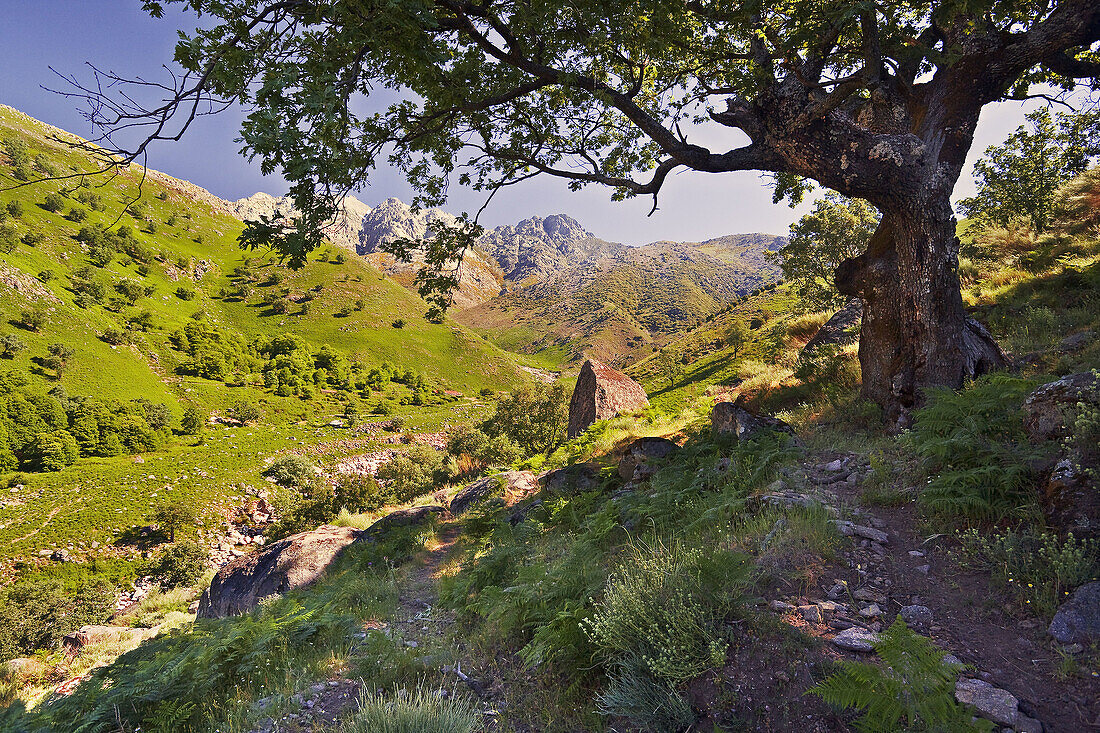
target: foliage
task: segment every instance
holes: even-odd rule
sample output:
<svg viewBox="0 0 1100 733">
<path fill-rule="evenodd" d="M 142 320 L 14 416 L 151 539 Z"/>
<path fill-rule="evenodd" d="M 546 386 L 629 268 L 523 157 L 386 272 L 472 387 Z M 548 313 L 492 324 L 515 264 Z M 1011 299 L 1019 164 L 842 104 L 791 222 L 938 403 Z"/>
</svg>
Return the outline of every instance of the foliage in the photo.
<svg viewBox="0 0 1100 733">
<path fill-rule="evenodd" d="M 1078 539 L 1070 532 L 1063 539 L 1054 534 L 1029 529 L 989 534 L 970 529 L 959 534 L 961 558 L 970 564 L 990 571 L 995 579 L 1027 610 L 1042 617 L 1050 618 L 1065 599 L 1077 586 L 1100 578 L 1100 541 L 1087 539 Z"/>
<path fill-rule="evenodd" d="M 378 481 L 385 486 L 387 493 L 398 503 L 404 503 L 432 489 L 435 473 L 440 467 L 441 457 L 437 452 L 425 446 L 418 445 L 403 453 L 399 454 L 379 467 L 375 474 Z"/>
<path fill-rule="evenodd" d="M 681 683 L 724 663 L 728 645 L 724 637 L 723 624 L 738 605 L 751 577 L 746 558 L 720 549 L 689 548 L 659 544 L 653 547 L 635 546 L 608 582 L 603 597 L 584 629 L 597 648 L 599 657 L 607 667 L 629 674 L 635 666 L 656 680 L 671 684 Z"/>
<path fill-rule="evenodd" d="M 206 572 L 208 560 L 208 553 L 202 545 L 191 540 L 170 544 L 161 554 L 156 567 L 156 575 L 163 588 L 169 589 L 184 586 L 193 586 Z"/>
<path fill-rule="evenodd" d="M 75 588 L 68 588 L 58 579 L 40 578 L 18 582 L 0 591 L 0 661 L 27 654 L 42 649 L 53 649 L 64 636 L 88 624 L 103 624 L 114 611 L 114 589 L 103 582 L 82 583 Z"/>
<path fill-rule="evenodd" d="M 281 486 L 302 489 L 306 489 L 312 486 L 317 480 L 317 475 L 314 467 L 306 458 L 291 454 L 277 458 L 263 470 L 262 475 L 272 480 Z"/>
<path fill-rule="evenodd" d="M 782 249 L 766 256 L 781 267 L 784 279 L 792 284 L 799 297 L 798 308 L 806 313 L 843 306 L 844 298 L 834 289 L 834 274 L 840 263 L 862 253 L 878 225 L 879 215 L 867 202 L 831 193 L 815 202 L 813 210 L 791 226 L 789 241 Z"/>
<path fill-rule="evenodd" d="M 1003 375 L 986 375 L 959 392 L 943 389 L 929 390 L 927 404 L 914 413 L 915 421 L 908 439 L 915 450 L 927 463 L 929 479 L 919 498 L 924 505 L 943 515 L 985 520 L 1024 516 L 1035 509 L 1036 460 L 1051 453 L 1053 445 L 1032 444 L 1024 430 L 1021 406 L 1025 397 L 1035 386 L 1034 381 Z"/>
<path fill-rule="evenodd" d="M 1014 219 L 1022 218 L 1038 234 L 1050 225 L 1053 203 L 1057 189 L 1088 167 L 1090 159 L 1100 154 L 1100 114 L 1094 111 L 1082 114 L 1062 113 L 1053 118 L 1048 107 L 1041 107 L 1026 116 L 1028 125 L 1019 127 L 1002 145 L 989 147 L 974 166 L 979 188 L 975 196 L 960 200 L 959 207 L 966 216 L 988 225 L 1008 227 Z"/>
<path fill-rule="evenodd" d="M 566 391 L 563 383 L 557 382 L 551 385 L 540 384 L 533 387 L 516 390 L 497 402 L 494 413 L 479 427 L 491 437 L 505 436 L 531 454 L 549 454 L 561 444 L 564 439 L 568 415 Z"/>
<path fill-rule="evenodd" d="M 665 347 L 658 352 L 655 358 L 655 364 L 658 372 L 664 379 L 668 380 L 669 388 L 675 386 L 676 380 L 682 376 L 684 372 L 683 362 L 680 356 L 669 347 Z"/>
<path fill-rule="evenodd" d="M 152 518 L 162 530 L 167 530 L 169 534 L 169 541 L 175 543 L 177 531 L 184 528 L 195 524 L 198 514 L 191 502 L 182 498 L 175 498 L 159 504 L 153 513 Z"/>
<path fill-rule="evenodd" d="M 4 334 L 0 339 L 0 358 L 13 359 L 20 353 L 26 349 L 26 343 L 15 334 Z"/>
<path fill-rule="evenodd" d="M 810 690 L 834 707 L 854 710 L 863 714 L 856 722 L 857 729 L 871 733 L 886 733 L 894 731 L 968 731 L 993 730 L 993 723 L 980 718 L 974 718 L 971 711 L 955 702 L 954 689 L 960 667 L 944 662 L 945 653 L 924 637 L 911 631 L 899 617 L 874 644 L 876 653 L 883 662 L 883 666 L 845 660 L 838 663 L 840 670 Z"/>
<path fill-rule="evenodd" d="M 182 432 L 187 435 L 201 435 L 206 428 L 208 420 L 208 415 L 204 410 L 194 403 L 190 403 L 184 408 L 184 412 L 180 422 L 180 427 Z"/>
<path fill-rule="evenodd" d="M 245 425 L 258 421 L 261 417 L 261 413 L 258 407 L 252 403 L 247 401 L 241 401 L 236 403 L 229 409 L 228 414 L 231 418 Z"/>
<path fill-rule="evenodd" d="M 360 696 L 358 713 L 340 726 L 339 733 L 473 733 L 481 728 L 481 713 L 468 697 L 440 688 L 432 687 L 422 683 L 413 690 L 402 689 L 389 693 L 364 688 Z"/>
<path fill-rule="evenodd" d="M 658 733 L 689 730 L 696 718 L 689 702 L 673 686 L 654 680 L 648 675 L 635 669 L 626 669 L 612 675 L 607 687 L 598 697 L 599 710 L 605 715 L 626 718 L 643 731 Z"/>
</svg>

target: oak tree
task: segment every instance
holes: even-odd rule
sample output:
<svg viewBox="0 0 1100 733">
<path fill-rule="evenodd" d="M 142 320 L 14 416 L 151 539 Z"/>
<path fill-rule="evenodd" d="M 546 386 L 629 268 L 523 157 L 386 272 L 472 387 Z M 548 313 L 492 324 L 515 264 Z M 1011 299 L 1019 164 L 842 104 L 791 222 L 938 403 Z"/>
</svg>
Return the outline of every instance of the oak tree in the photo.
<svg viewBox="0 0 1100 733">
<path fill-rule="evenodd" d="M 146 0 L 145 7 L 158 16 L 167 2 L 179 2 L 203 15 L 204 27 L 180 39 L 175 56 L 182 71 L 166 86 L 167 101 L 142 108 L 131 94 L 105 98 L 112 74 L 84 86 L 108 149 L 114 132 L 147 123 L 146 136 L 120 158 L 137 161 L 155 140 L 178 138 L 197 117 L 237 100 L 250 112 L 241 129 L 244 150 L 268 173 L 279 170 L 290 183 L 297 219 L 259 221 L 246 230 L 245 245 L 279 247 L 295 266 L 319 243 L 342 195 L 363 185 L 375 167 L 385 164 L 403 173 L 418 192 L 417 205 L 442 205 L 451 183 L 491 192 L 539 174 L 564 177 L 572 188 L 595 184 L 611 187 L 614 198 L 657 195 L 679 168 L 712 173 L 754 170 L 774 174 L 777 195 L 798 194 L 808 180 L 876 206 L 883 218 L 865 251 L 843 262 L 835 275 L 839 292 L 865 301 L 860 344 L 863 391 L 901 425 L 927 385 L 960 386 L 965 377 L 1001 365 L 1004 356 L 985 330 L 964 313 L 956 270 L 958 242 L 950 199 L 984 106 L 997 100 L 1063 93 L 1100 78 L 1100 4 L 1092 0 L 951 0 L 890 3 L 879 0 L 801 2 L 704 0 L 574 0 L 570 3 L 467 0 Z M 450 285 L 448 273 L 477 228 L 461 219 L 457 232 L 426 257 L 425 289 Z M 708 128 L 736 130 L 740 140 L 730 149 L 704 146 Z M 392 102 L 381 109 L 362 101 L 381 89 Z"/>
</svg>

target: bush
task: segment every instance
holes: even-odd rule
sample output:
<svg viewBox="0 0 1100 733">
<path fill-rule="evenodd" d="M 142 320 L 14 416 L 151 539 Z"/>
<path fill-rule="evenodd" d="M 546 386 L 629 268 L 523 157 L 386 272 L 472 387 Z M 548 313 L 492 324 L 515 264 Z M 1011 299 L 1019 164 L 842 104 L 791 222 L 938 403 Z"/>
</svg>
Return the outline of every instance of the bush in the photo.
<svg viewBox="0 0 1100 733">
<path fill-rule="evenodd" d="M 497 403 L 494 414 L 481 425 L 481 429 L 490 436 L 505 436 L 530 454 L 549 454 L 564 442 L 568 413 L 568 404 L 564 385 L 558 382 L 552 385 L 538 385 L 533 388 L 523 388 L 512 393 Z"/>
<path fill-rule="evenodd" d="M 0 358 L 12 359 L 26 349 L 26 344 L 16 334 L 6 334 L 0 337 Z"/>
<path fill-rule="evenodd" d="M 193 300 L 196 296 L 195 290 L 184 285 L 179 285 L 175 292 L 178 298 L 187 301 Z"/>
<path fill-rule="evenodd" d="M 207 570 L 208 553 L 204 547 L 195 541 L 189 540 L 170 545 L 161 553 L 156 570 L 156 575 L 162 586 L 167 589 L 183 586 L 194 586 Z"/>
<path fill-rule="evenodd" d="M 261 415 L 259 408 L 252 403 L 245 401 L 241 401 L 232 406 L 228 411 L 229 417 L 247 425 L 260 419 Z"/>
<path fill-rule="evenodd" d="M 45 324 L 47 317 L 47 313 L 45 309 L 41 307 L 37 307 L 32 309 L 25 309 L 21 311 L 19 323 L 29 330 L 36 332 L 40 331 Z"/>
<path fill-rule="evenodd" d="M 29 231 L 24 234 L 21 241 L 28 246 L 33 247 L 44 240 L 45 236 L 41 232 L 35 231 Z"/>
<path fill-rule="evenodd" d="M 65 216 L 66 219 L 75 223 L 83 223 L 87 218 L 88 214 L 87 210 L 81 207 L 72 207 L 69 212 Z"/>
<path fill-rule="evenodd" d="M 336 482 L 334 507 L 346 509 L 352 513 L 375 512 L 393 499 L 391 493 L 383 488 L 374 477 L 368 475 L 354 474 L 343 474 Z"/>
<path fill-rule="evenodd" d="M 433 489 L 434 474 L 441 466 L 441 458 L 438 453 L 424 446 L 416 446 L 404 454 L 400 454 L 381 466 L 376 473 L 377 480 L 382 483 L 395 502 L 404 503 Z"/>
<path fill-rule="evenodd" d="M 42 283 L 47 283 L 55 277 L 55 273 L 49 269 L 45 269 L 38 274 L 38 278 Z"/>
<path fill-rule="evenodd" d="M 480 712 L 474 703 L 466 696 L 449 694 L 447 690 L 420 684 L 411 692 L 401 689 L 389 695 L 372 689 L 365 685 L 359 699 L 359 710 L 352 718 L 341 725 L 338 733 L 472 733 L 482 729 Z"/>
<path fill-rule="evenodd" d="M 205 430 L 208 420 L 208 414 L 197 405 L 193 404 L 188 404 L 185 408 L 180 424 L 182 433 L 186 435 L 198 436 Z"/>
<path fill-rule="evenodd" d="M 303 489 L 312 486 L 316 481 L 316 473 L 311 463 L 302 457 L 294 455 L 286 455 L 276 459 L 261 472 L 263 476 L 272 480 L 281 486 Z"/>
<path fill-rule="evenodd" d="M 43 205 L 46 210 L 55 213 L 62 211 L 66 205 L 65 200 L 59 193 L 51 193 L 46 195 Z"/>
<path fill-rule="evenodd" d="M 100 336 L 101 340 L 110 345 L 123 345 L 129 341 L 129 335 L 126 331 L 108 326 Z"/>
<path fill-rule="evenodd" d="M 24 207 L 21 201 L 17 200 L 13 200 L 7 203 L 6 208 L 7 212 L 14 220 L 22 217 L 24 213 Z"/>
<path fill-rule="evenodd" d="M 53 650 L 64 636 L 75 631 L 85 624 L 104 624 L 114 612 L 115 594 L 113 588 L 102 582 L 85 583 L 76 588 L 66 588 L 58 579 L 34 579 L 18 582 L 0 592 L 0 659 L 4 660 L 42 650 Z"/>
<path fill-rule="evenodd" d="M 57 430 L 49 433 L 38 433 L 25 449 L 23 459 L 24 463 L 33 471 L 59 471 L 74 463 L 79 456 L 79 447 L 73 436 L 65 430 Z"/>
<path fill-rule="evenodd" d="M 0 251 L 7 253 L 11 253 L 18 244 L 20 240 L 18 228 L 14 223 L 5 221 L 0 221 Z"/>
<path fill-rule="evenodd" d="M 194 525 L 197 519 L 197 512 L 191 504 L 179 499 L 173 499 L 160 504 L 155 510 L 152 516 L 153 521 L 158 524 L 162 531 L 168 530 L 170 542 L 175 542 L 177 531 L 187 526 Z"/>
</svg>

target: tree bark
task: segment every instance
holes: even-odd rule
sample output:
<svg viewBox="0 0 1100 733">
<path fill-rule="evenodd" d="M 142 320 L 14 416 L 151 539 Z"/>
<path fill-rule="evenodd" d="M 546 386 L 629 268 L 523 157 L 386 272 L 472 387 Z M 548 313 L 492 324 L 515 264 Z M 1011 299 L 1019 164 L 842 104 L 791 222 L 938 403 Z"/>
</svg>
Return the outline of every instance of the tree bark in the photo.
<svg viewBox="0 0 1100 733">
<path fill-rule="evenodd" d="M 883 406 L 888 422 L 898 430 L 910 426 L 912 409 L 920 405 L 925 387 L 936 386 L 961 387 L 965 379 L 1005 365 L 1005 355 L 982 326 L 966 316 L 961 297 L 957 268 L 958 241 L 948 191 L 938 191 L 930 200 L 922 197 L 888 206 L 866 252 L 841 263 L 836 272 L 836 284 L 842 294 L 860 297 L 864 305 L 859 352 L 862 375 L 862 396 Z"/>
</svg>

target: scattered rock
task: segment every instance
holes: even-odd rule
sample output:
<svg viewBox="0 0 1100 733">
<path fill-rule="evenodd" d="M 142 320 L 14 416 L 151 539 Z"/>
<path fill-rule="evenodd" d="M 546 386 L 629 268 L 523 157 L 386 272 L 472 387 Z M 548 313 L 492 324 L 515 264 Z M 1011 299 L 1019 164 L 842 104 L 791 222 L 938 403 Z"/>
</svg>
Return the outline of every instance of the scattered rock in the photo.
<svg viewBox="0 0 1100 733">
<path fill-rule="evenodd" d="M 1007 691 L 996 687 L 989 683 L 982 680 L 969 678 L 960 678 L 956 684 L 955 697 L 959 703 L 971 705 L 976 709 L 981 716 L 999 724 L 1011 727 L 1016 725 L 1018 714 L 1018 699 Z"/>
<path fill-rule="evenodd" d="M 595 489 L 599 484 L 599 465 L 591 462 L 570 465 L 562 468 L 549 471 L 539 476 L 538 480 L 548 492 L 560 495 L 565 495 Z"/>
<path fill-rule="evenodd" d="M 469 484 L 456 494 L 449 505 L 452 514 L 460 514 L 475 504 L 490 498 L 501 499 L 507 507 L 539 491 L 539 483 L 534 474 L 528 471 L 507 471 L 479 479 Z"/>
<path fill-rule="evenodd" d="M 833 520 L 834 524 L 841 533 L 846 536 L 857 536 L 881 544 L 887 544 L 889 541 L 888 536 L 884 531 L 870 527 L 855 524 L 845 520 Z"/>
<path fill-rule="evenodd" d="M 218 618 L 246 613 L 264 598 L 307 585 L 315 581 L 346 547 L 360 538 L 362 532 L 354 528 L 325 525 L 318 529 L 293 535 L 270 545 L 262 551 L 237 558 L 222 567 L 214 577 L 209 588 L 203 592 L 197 613 L 199 618 Z"/>
<path fill-rule="evenodd" d="M 866 652 L 874 652 L 874 643 L 879 640 L 879 635 L 875 633 L 859 627 L 852 627 L 839 632 L 832 640 L 833 644 L 840 648 L 853 651 Z"/>
<path fill-rule="evenodd" d="M 752 439 L 769 432 L 782 432 L 793 435 L 794 431 L 788 424 L 783 421 L 773 417 L 755 414 L 736 402 L 719 402 L 712 407 L 711 416 L 712 429 L 716 435 L 735 436 L 739 441 Z"/>
<path fill-rule="evenodd" d="M 813 604 L 809 605 L 799 606 L 797 610 L 804 620 L 810 623 L 819 624 L 824 622 L 824 614 L 822 609 L 819 605 Z"/>
<path fill-rule="evenodd" d="M 794 609 L 794 605 L 778 600 L 772 600 L 769 605 L 772 610 L 778 612 L 785 612 Z"/>
<path fill-rule="evenodd" d="M 921 605 L 909 605 L 901 608 L 899 614 L 904 622 L 909 628 L 922 634 L 927 634 L 931 629 L 933 622 L 933 613 L 928 607 Z"/>
<path fill-rule="evenodd" d="M 635 412 L 650 406 L 643 387 L 624 374 L 590 358 L 582 366 L 570 403 L 567 435 L 571 438 L 579 436 L 591 425 L 598 420 L 609 419 L 621 414 Z"/>
<path fill-rule="evenodd" d="M 1080 351 L 1082 349 L 1095 338 L 1095 332 L 1092 330 L 1085 330 L 1065 337 L 1059 344 L 1059 351 L 1069 353 Z"/>
<path fill-rule="evenodd" d="M 1085 402 L 1100 406 L 1100 378 L 1092 372 L 1083 372 L 1066 376 L 1058 380 L 1041 386 L 1032 392 L 1024 401 L 1025 427 L 1029 436 L 1034 440 L 1049 440 L 1064 437 L 1067 433 L 1065 422 L 1065 409 L 1076 406 L 1080 402 Z"/>
<path fill-rule="evenodd" d="M 618 472 L 623 481 L 638 481 L 649 476 L 637 476 L 638 471 L 646 467 L 656 470 L 652 463 L 663 460 L 679 450 L 679 446 L 671 440 L 661 437 L 647 437 L 638 439 L 629 445 L 626 453 L 619 462 Z"/>
<path fill-rule="evenodd" d="M 1080 538 L 1100 538 L 1100 495 L 1093 480 L 1071 458 L 1063 458 L 1056 463 L 1043 488 L 1040 498 L 1040 504 L 1048 524 L 1062 533 L 1069 532 Z"/>
<path fill-rule="evenodd" d="M 1056 613 L 1048 629 L 1050 635 L 1063 644 L 1077 643 L 1087 643 L 1100 639 L 1100 581 L 1094 581 L 1077 588 Z"/>
</svg>

